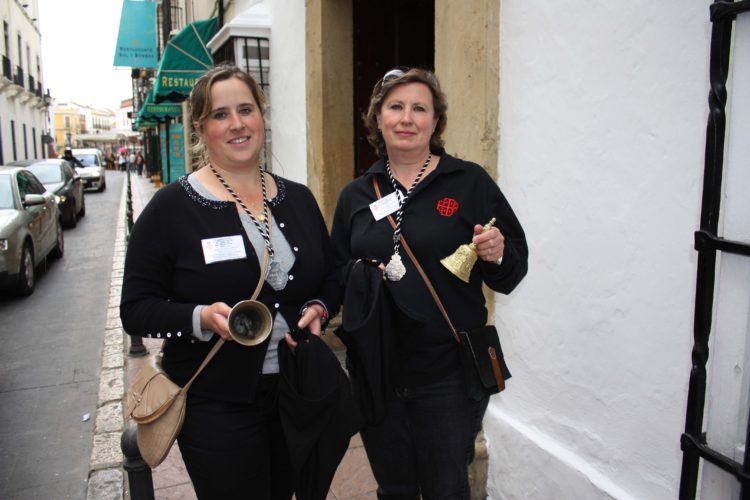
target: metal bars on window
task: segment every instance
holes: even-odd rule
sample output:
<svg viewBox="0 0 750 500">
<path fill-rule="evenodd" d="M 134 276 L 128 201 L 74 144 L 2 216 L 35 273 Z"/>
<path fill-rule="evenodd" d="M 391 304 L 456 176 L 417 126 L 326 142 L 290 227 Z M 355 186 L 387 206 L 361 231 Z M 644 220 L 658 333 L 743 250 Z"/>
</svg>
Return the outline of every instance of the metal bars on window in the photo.
<svg viewBox="0 0 750 500">
<path fill-rule="evenodd" d="M 712 29 L 710 53 L 710 70 L 709 115 L 707 127 L 704 177 L 700 229 L 695 234 L 695 246 L 698 256 L 694 321 L 694 343 L 686 415 L 685 430 L 681 437 L 683 457 L 679 496 L 681 500 L 695 499 L 701 459 L 706 460 L 721 469 L 733 475 L 741 484 L 741 499 L 750 499 L 750 449 L 746 446 L 750 440 L 750 418 L 746 434 L 746 445 L 742 464 L 709 447 L 703 428 L 706 393 L 706 365 L 708 358 L 708 343 L 712 325 L 717 251 L 750 256 L 750 244 L 725 239 L 718 236 L 719 215 L 721 210 L 723 165 L 726 121 L 725 107 L 727 100 L 726 80 L 729 73 L 730 54 L 733 24 L 737 14 L 750 11 L 750 0 L 735 1 L 715 1 L 710 7 L 710 19 L 713 24 Z"/>
</svg>

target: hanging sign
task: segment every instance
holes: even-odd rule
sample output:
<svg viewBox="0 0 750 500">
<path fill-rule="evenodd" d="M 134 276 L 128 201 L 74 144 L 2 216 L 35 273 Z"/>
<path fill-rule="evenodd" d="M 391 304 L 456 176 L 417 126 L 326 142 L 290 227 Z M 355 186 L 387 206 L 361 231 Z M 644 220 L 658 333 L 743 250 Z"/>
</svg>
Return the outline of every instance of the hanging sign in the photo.
<svg viewBox="0 0 750 500">
<path fill-rule="evenodd" d="M 152 0 L 123 0 L 123 4 L 120 23 L 120 27 L 115 50 L 114 66 L 122 66 L 144 68 L 156 68 L 158 64 L 158 54 L 156 24 L 156 2 Z"/>
</svg>

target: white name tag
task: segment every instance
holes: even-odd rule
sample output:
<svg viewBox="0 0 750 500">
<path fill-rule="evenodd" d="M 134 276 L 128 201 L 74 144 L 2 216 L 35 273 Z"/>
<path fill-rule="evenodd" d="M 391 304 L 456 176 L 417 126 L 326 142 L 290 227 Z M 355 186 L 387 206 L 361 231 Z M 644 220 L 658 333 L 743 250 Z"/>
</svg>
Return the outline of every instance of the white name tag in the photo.
<svg viewBox="0 0 750 500">
<path fill-rule="evenodd" d="M 231 236 L 207 239 L 201 240 L 204 255 L 205 263 L 210 264 L 216 262 L 241 259 L 246 257 L 245 247 L 241 235 Z"/>
<path fill-rule="evenodd" d="M 394 192 L 370 204 L 369 207 L 376 221 L 378 221 L 395 212 L 399 209 L 400 203 L 400 199 L 397 195 L 398 191 L 394 191 Z"/>
</svg>

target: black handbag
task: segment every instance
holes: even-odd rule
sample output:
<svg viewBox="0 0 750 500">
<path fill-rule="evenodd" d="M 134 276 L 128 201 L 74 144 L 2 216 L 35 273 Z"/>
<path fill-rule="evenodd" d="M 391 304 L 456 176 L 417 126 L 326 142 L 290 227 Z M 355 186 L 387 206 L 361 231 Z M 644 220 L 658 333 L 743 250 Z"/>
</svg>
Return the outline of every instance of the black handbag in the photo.
<svg viewBox="0 0 750 500">
<path fill-rule="evenodd" d="M 460 339 L 459 348 L 467 386 L 468 396 L 475 400 L 479 400 L 486 396 L 498 393 L 505 389 L 505 382 L 511 375 L 505 363 L 497 330 L 494 325 L 487 325 L 468 331 L 459 331 L 458 335 Z"/>
<path fill-rule="evenodd" d="M 499 335 L 494 325 L 487 325 L 466 331 L 457 331 L 454 326 L 428 277 L 408 245 L 402 233 L 400 237 L 401 245 L 418 271 L 431 294 L 437 306 L 447 323 L 454 338 L 458 344 L 460 355 L 468 396 L 472 399 L 478 401 L 490 395 L 498 393 L 505 389 L 505 381 L 512 376 L 505 362 L 500 345 Z M 375 191 L 380 200 L 381 195 L 377 180 L 373 175 L 373 183 Z M 395 229 L 396 225 L 392 217 L 388 215 L 389 222 Z"/>
</svg>

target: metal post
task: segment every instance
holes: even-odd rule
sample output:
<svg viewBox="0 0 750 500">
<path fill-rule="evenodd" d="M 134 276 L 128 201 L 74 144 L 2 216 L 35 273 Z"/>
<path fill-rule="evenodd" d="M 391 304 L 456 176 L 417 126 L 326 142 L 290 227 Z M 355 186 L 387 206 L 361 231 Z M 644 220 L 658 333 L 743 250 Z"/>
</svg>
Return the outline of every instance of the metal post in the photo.
<svg viewBox="0 0 750 500">
<path fill-rule="evenodd" d="M 132 196 L 131 173 L 129 168 L 126 173 L 126 182 L 127 186 L 126 199 L 126 241 L 128 240 L 134 223 L 132 200 Z M 130 357 L 141 357 L 148 354 L 148 350 L 143 343 L 143 339 L 138 336 L 130 336 L 130 345 L 128 353 Z"/>
<path fill-rule="evenodd" d="M 155 500 L 153 482 L 151 469 L 143 460 L 140 454 L 137 443 L 137 427 L 131 425 L 123 433 L 121 437 L 121 449 L 124 456 L 123 467 L 127 474 L 131 500 Z"/>
</svg>

